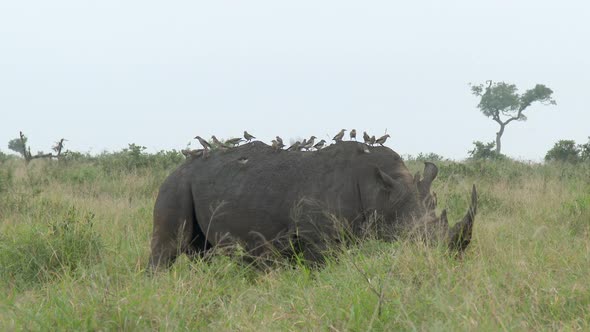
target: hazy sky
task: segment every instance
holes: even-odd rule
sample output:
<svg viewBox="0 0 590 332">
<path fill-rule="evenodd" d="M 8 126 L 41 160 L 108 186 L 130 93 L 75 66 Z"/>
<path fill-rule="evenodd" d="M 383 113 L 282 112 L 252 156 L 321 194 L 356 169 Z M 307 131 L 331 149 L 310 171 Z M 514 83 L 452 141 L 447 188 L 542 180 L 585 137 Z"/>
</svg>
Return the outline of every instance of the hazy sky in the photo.
<svg viewBox="0 0 590 332">
<path fill-rule="evenodd" d="M 25 1 L 0 1 L 0 151 L 7 151 L 7 142 L 22 130 L 28 135 L 33 151 L 48 150 L 59 137 L 68 138 L 66 148 L 81 151 L 117 150 L 135 142 L 153 150 L 183 148 L 195 136 L 227 138 L 240 135 L 244 129 L 268 142 L 277 134 L 285 139 L 314 136 L 331 138 L 342 127 L 381 136 L 386 129 L 392 136 L 387 145 L 402 154 L 432 152 L 458 159 L 465 158 L 474 140 L 493 141 L 498 126 L 476 110 L 478 99 L 470 94 L 468 82 L 503 81 L 514 83 L 523 91 L 541 82 L 553 89 L 558 106 L 533 105 L 527 112 L 529 121 L 509 124 L 503 139 L 503 152 L 513 157 L 540 160 L 558 139 L 573 139 L 580 143 L 587 142 L 590 131 L 590 1 L 493 0 L 429 1 L 111 1 Z"/>
</svg>

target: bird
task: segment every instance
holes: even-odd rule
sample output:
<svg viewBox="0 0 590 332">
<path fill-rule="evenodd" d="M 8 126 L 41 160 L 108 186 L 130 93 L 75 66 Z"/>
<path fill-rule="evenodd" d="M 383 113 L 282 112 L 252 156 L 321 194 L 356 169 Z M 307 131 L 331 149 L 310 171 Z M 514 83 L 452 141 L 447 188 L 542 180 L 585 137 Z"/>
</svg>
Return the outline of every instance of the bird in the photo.
<svg viewBox="0 0 590 332">
<path fill-rule="evenodd" d="M 250 160 L 246 157 L 241 157 L 238 159 L 238 163 L 243 164 L 245 164 Z"/>
<path fill-rule="evenodd" d="M 274 149 L 273 150 L 277 151 L 279 150 L 278 145 L 278 141 L 273 139 L 272 141 L 271 139 L 272 145 L 270 146 Z"/>
<path fill-rule="evenodd" d="M 352 129 L 349 134 L 350 136 L 351 141 L 353 138 L 356 142 L 356 129 Z"/>
<path fill-rule="evenodd" d="M 335 142 L 339 142 L 342 141 L 343 135 L 344 137 L 344 131 L 345 133 L 346 129 L 342 129 L 339 133 L 334 136 L 332 140 L 337 141 Z"/>
<path fill-rule="evenodd" d="M 323 148 L 326 142 L 326 141 L 322 139 L 322 140 L 318 142 L 318 143 L 313 146 L 316 150 L 319 150 Z"/>
<path fill-rule="evenodd" d="M 371 137 L 365 132 L 367 131 L 363 132 L 363 137 L 365 144 L 369 144 L 371 139 Z"/>
<path fill-rule="evenodd" d="M 284 148 L 285 146 L 282 139 L 278 136 L 276 136 L 277 140 L 276 138 L 277 146 L 277 150 L 280 150 Z"/>
<path fill-rule="evenodd" d="M 376 141 L 374 134 L 373 137 L 372 135 L 369 141 L 369 143 L 371 146 L 375 146 L 374 145 Z"/>
<path fill-rule="evenodd" d="M 213 135 L 212 134 L 211 139 L 215 146 L 221 148 L 221 149 L 226 148 L 228 148 L 229 147 L 217 139 L 215 135 Z"/>
<path fill-rule="evenodd" d="M 391 135 L 387 134 L 381 137 L 376 140 L 376 143 L 381 145 L 382 147 L 383 145 L 390 136 Z"/>
<path fill-rule="evenodd" d="M 302 142 L 301 148 L 307 150 L 308 150 L 313 147 L 314 143 L 314 142 L 317 137 L 313 136 L 311 136 L 308 141 L 304 144 Z"/>
<path fill-rule="evenodd" d="M 255 137 L 247 132 L 248 131 L 244 131 L 244 135 L 243 135 L 246 141 L 249 142 L 253 139 L 257 138 Z"/>
<path fill-rule="evenodd" d="M 234 147 L 239 144 L 242 140 L 242 138 L 232 138 L 227 140 L 224 142 L 228 145 L 232 145 L 230 146 Z"/>
<path fill-rule="evenodd" d="M 206 150 L 207 150 L 211 149 L 211 145 L 205 140 L 199 136 L 196 136 L 195 139 L 197 139 L 204 148 Z"/>
<path fill-rule="evenodd" d="M 286 150 L 288 151 L 299 151 L 299 150 L 301 143 L 300 141 L 297 141 Z"/>
</svg>

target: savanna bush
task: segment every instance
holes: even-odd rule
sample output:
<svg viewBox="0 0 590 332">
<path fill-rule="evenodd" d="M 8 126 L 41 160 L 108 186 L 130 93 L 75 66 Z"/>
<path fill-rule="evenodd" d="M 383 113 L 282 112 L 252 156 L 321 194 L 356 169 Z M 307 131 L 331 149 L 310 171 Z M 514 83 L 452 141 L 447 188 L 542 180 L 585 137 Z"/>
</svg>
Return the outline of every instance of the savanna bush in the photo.
<svg viewBox="0 0 590 332">
<path fill-rule="evenodd" d="M 474 146 L 474 150 L 469 150 L 468 153 L 470 155 L 470 159 L 477 160 L 497 160 L 504 159 L 505 156 L 495 151 L 495 142 L 484 143 L 480 141 L 473 142 Z"/>
<path fill-rule="evenodd" d="M 435 153 L 429 152 L 431 153 L 422 153 L 422 152 L 415 156 L 411 155 L 406 155 L 404 156 L 404 160 L 408 161 L 427 162 L 439 162 L 443 161 L 448 160 L 441 155 Z"/>
<path fill-rule="evenodd" d="M 590 136 L 589 138 L 589 142 L 584 144 L 578 144 L 573 140 L 560 140 L 554 144 L 554 145 L 547 153 L 545 157 L 545 161 L 555 161 L 572 163 L 576 163 L 586 161 L 586 162 L 590 161 Z"/>
<path fill-rule="evenodd" d="M 180 152 L 175 150 L 165 151 L 160 151 L 154 154 L 145 153 L 146 147 L 132 143 L 120 151 L 111 153 L 104 152 L 95 158 L 96 163 L 108 174 L 111 174 L 123 171 L 135 171 L 147 169 L 153 169 L 168 170 L 180 164 L 185 158 Z"/>
</svg>

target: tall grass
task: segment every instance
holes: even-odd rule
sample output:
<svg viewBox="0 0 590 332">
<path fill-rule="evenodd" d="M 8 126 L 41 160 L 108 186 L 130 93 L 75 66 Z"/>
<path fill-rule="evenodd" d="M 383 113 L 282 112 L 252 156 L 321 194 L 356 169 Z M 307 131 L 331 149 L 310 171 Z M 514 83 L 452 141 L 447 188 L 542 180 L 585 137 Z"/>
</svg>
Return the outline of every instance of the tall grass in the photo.
<svg viewBox="0 0 590 332">
<path fill-rule="evenodd" d="M 448 208 L 450 220 L 458 220 L 467 210 L 470 186 L 476 183 L 480 197 L 480 207 L 476 221 L 473 241 L 462 259 L 451 258 L 442 247 L 429 247 L 409 241 L 392 243 L 370 240 L 345 248 L 318 270 L 295 263 L 263 271 L 254 268 L 233 257 L 217 256 L 205 261 L 182 258 L 170 270 L 150 277 L 143 272 L 148 259 L 152 209 L 159 184 L 179 160 L 163 158 L 158 162 L 130 149 L 123 162 L 115 156 L 93 159 L 80 157 L 60 164 L 36 159 L 27 167 L 17 159 L 0 162 L 0 330 L 354 330 L 590 330 L 590 169 L 587 165 L 547 164 L 528 164 L 510 161 L 458 163 L 441 160 L 439 177 L 432 189 L 438 193 L 439 208 Z M 410 161 L 407 166 L 414 172 L 422 169 L 421 162 Z"/>
</svg>

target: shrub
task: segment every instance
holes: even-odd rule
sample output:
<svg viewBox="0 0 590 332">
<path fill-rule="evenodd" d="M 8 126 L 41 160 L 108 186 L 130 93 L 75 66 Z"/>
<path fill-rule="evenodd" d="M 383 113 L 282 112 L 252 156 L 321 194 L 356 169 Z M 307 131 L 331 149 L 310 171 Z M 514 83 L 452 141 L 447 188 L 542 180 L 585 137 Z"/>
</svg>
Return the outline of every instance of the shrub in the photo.
<svg viewBox="0 0 590 332">
<path fill-rule="evenodd" d="M 443 157 L 444 156 L 431 152 L 430 153 L 422 154 L 424 153 L 419 153 L 416 159 L 416 160 L 421 161 L 439 162 L 447 159 Z"/>
<path fill-rule="evenodd" d="M 119 152 L 109 153 L 105 152 L 95 158 L 98 163 L 107 174 L 111 174 L 115 172 L 126 171 L 135 171 L 150 168 L 156 168 L 166 170 L 179 164 L 186 158 L 177 150 L 166 151 L 162 150 L 154 154 L 145 153 L 146 147 L 130 143 L 128 147 Z"/>
<path fill-rule="evenodd" d="M 476 160 L 496 160 L 506 158 L 501 154 L 494 150 L 495 146 L 495 142 L 484 143 L 480 141 L 473 142 L 474 146 L 473 150 L 468 151 L 471 159 Z"/>
<path fill-rule="evenodd" d="M 577 162 L 581 161 L 580 160 L 580 147 L 576 145 L 575 141 L 571 140 L 559 140 L 547 153 L 545 157 L 546 162 L 547 161 Z"/>
</svg>

